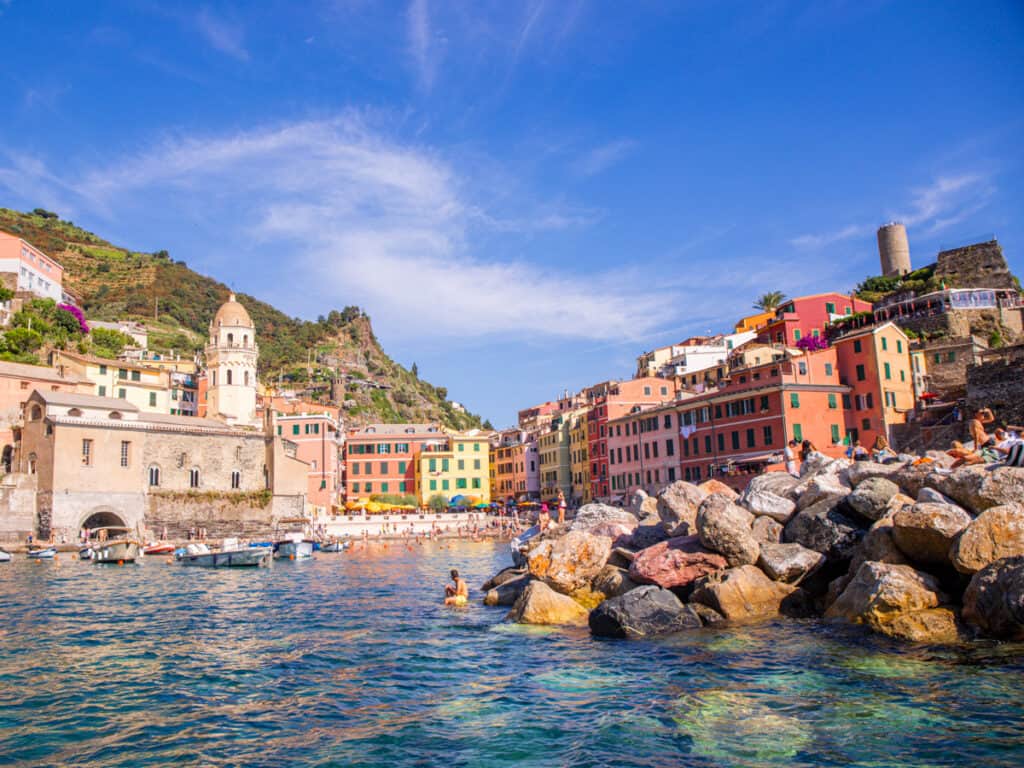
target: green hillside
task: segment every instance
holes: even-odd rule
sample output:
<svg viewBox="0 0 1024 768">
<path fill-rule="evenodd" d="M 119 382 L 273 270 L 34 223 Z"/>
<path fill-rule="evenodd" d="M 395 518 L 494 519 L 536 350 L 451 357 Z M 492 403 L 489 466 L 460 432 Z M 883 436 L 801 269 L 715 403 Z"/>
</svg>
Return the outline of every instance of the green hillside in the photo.
<svg viewBox="0 0 1024 768">
<path fill-rule="evenodd" d="M 373 333 L 370 318 L 355 305 L 333 311 L 313 322 L 287 316 L 269 304 L 242 293 L 237 294 L 256 324 L 260 350 L 261 379 L 304 390 L 321 401 L 345 405 L 347 423 L 418 421 L 437 421 L 458 430 L 481 426 L 479 417 L 453 410 L 445 388 L 431 385 L 387 356 Z M 190 354 L 203 349 L 210 321 L 230 292 L 223 283 L 192 271 L 183 260 L 175 260 L 165 251 L 145 253 L 119 247 L 40 208 L 29 214 L 0 208 L 0 230 L 18 235 L 58 260 L 66 268 L 65 288 L 77 295 L 87 318 L 95 320 L 139 320 L 150 329 L 150 348 L 155 351 Z M 94 345 L 90 351 L 102 353 L 103 347 Z M 56 337 L 58 346 L 68 339 Z"/>
</svg>

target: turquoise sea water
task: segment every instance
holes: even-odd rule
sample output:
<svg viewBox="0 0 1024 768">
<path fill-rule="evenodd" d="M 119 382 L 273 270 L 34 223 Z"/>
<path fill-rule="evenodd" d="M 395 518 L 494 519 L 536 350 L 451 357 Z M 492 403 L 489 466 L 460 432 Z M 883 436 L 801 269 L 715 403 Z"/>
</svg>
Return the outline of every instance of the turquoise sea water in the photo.
<svg viewBox="0 0 1024 768">
<path fill-rule="evenodd" d="M 504 609 L 482 607 L 476 587 L 508 560 L 504 544 L 459 542 L 408 547 L 394 543 L 255 571 L 185 569 L 156 557 L 136 566 L 106 567 L 70 560 L 35 565 L 21 557 L 0 567 L 0 764 L 22 766 L 258 765 L 363 766 L 1024 766 L 1024 646 L 987 644 L 957 651 L 908 647 L 850 629 L 787 620 L 745 628 L 699 630 L 656 642 L 597 641 L 583 631 L 522 627 L 503 623 Z M 448 570 L 459 566 L 474 589 L 472 605 L 457 610 L 440 605 Z"/>
</svg>

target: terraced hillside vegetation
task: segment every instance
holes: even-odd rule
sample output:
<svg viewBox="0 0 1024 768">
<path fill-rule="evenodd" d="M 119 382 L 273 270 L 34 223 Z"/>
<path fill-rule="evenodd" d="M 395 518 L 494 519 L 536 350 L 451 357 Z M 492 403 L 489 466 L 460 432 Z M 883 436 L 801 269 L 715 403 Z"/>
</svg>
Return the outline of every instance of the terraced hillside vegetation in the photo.
<svg viewBox="0 0 1024 768">
<path fill-rule="evenodd" d="M 255 297 L 239 293 L 238 298 L 245 305 L 256 325 L 260 349 L 259 371 L 263 380 L 306 391 L 311 398 L 343 405 L 349 426 L 372 422 L 435 421 L 457 430 L 482 426 L 479 416 L 454 409 L 444 387 L 435 387 L 387 356 L 374 335 L 370 318 L 356 305 L 332 311 L 313 322 L 291 317 Z M 230 292 L 222 282 L 192 271 L 183 260 L 174 260 L 165 249 L 149 253 L 123 248 L 39 208 L 29 214 L 0 207 L 0 229 L 23 238 L 59 261 L 65 268 L 65 287 L 79 297 L 88 320 L 138 320 L 150 328 L 149 345 L 152 351 L 190 355 L 204 348 L 209 322 Z M 103 346 L 93 345 L 90 352 L 102 352 Z"/>
</svg>

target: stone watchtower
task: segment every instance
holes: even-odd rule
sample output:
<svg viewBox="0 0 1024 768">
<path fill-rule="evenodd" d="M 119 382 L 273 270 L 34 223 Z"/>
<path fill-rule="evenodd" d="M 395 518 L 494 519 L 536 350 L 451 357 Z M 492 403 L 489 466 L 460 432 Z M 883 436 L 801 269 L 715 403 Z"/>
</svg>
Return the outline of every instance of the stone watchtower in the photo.
<svg viewBox="0 0 1024 768">
<path fill-rule="evenodd" d="M 877 238 L 882 274 L 886 277 L 896 277 L 904 275 L 911 271 L 911 260 L 906 230 L 903 224 L 895 222 L 891 222 L 877 229 Z"/>
<path fill-rule="evenodd" d="M 205 350 L 208 381 L 207 413 L 211 417 L 223 420 L 232 425 L 259 427 L 256 412 L 257 370 L 258 348 L 255 341 L 255 327 L 247 311 L 231 293 L 227 302 L 221 306 L 210 325 L 210 340 Z"/>
</svg>

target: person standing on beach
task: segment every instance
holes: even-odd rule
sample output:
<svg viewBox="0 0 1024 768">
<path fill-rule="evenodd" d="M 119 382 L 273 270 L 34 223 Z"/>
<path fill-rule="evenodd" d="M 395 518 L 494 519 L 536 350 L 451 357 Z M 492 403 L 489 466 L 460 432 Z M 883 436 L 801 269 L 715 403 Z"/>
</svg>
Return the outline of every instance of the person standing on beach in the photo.
<svg viewBox="0 0 1024 768">
<path fill-rule="evenodd" d="M 558 520 L 559 526 L 565 522 L 565 514 L 567 505 L 565 496 L 563 490 L 559 488 L 557 497 L 558 511 Z"/>
</svg>

